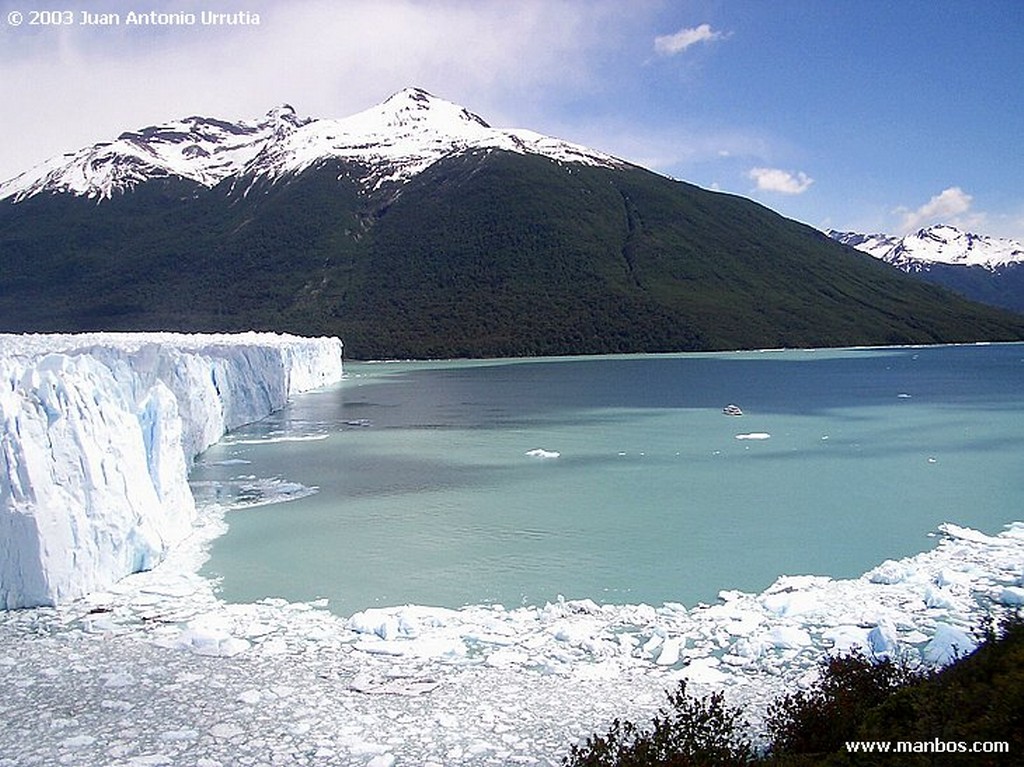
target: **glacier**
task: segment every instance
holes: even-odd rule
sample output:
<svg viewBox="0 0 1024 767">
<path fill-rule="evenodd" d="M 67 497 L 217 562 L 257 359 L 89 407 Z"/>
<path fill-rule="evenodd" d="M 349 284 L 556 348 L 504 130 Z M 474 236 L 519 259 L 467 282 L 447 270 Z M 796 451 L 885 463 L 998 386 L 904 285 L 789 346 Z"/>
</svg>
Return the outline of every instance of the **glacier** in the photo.
<svg viewBox="0 0 1024 767">
<path fill-rule="evenodd" d="M 261 418 L 284 405 L 292 395 L 341 380 L 343 343 L 337 338 L 306 338 L 268 333 L 219 334 L 95 333 L 70 335 L 0 335 L 0 606 L 9 609 L 64 603 L 105 587 L 131 573 L 150 569 L 191 532 L 197 509 L 186 479 L 193 459 L 230 429 Z"/>
</svg>

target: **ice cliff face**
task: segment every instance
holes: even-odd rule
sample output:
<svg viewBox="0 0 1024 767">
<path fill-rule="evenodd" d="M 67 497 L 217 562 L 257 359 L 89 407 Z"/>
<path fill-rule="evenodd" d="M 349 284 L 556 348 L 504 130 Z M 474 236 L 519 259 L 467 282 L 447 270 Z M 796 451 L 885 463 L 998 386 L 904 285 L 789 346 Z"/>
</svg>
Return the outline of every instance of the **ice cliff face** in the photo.
<svg viewBox="0 0 1024 767">
<path fill-rule="evenodd" d="M 61 603 L 106 586 L 126 574 L 152 568 L 170 547 L 190 533 L 196 509 L 186 480 L 192 459 L 231 428 L 258 419 L 283 406 L 290 396 L 340 379 L 342 342 L 333 338 L 309 339 L 272 334 L 206 335 L 108 334 L 0 336 L 0 606 L 10 608 Z"/>
</svg>

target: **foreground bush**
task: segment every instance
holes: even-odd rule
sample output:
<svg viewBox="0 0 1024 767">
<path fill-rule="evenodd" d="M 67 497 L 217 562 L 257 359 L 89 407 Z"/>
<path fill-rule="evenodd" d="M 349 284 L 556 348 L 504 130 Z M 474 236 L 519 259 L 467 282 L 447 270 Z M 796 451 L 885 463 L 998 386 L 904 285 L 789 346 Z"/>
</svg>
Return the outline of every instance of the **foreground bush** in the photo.
<svg viewBox="0 0 1024 767">
<path fill-rule="evenodd" d="M 615 720 L 605 736 L 591 736 L 582 747 L 573 746 L 569 757 L 563 760 L 565 767 L 640 767 L 644 765 L 665 765 L 669 767 L 731 767 L 751 764 L 756 755 L 749 741 L 741 734 L 748 728 L 738 710 L 725 705 L 721 692 L 699 699 L 687 694 L 684 680 L 675 692 L 669 694 L 669 708 L 660 710 L 653 720 L 651 730 L 642 730 L 632 723 Z"/>
<path fill-rule="evenodd" d="M 984 642 L 974 653 L 939 671 L 912 670 L 907 664 L 891 660 L 872 660 L 858 654 L 830 658 L 823 663 L 819 679 L 810 689 L 786 695 L 769 706 L 766 722 L 767 747 L 758 752 L 751 744 L 749 727 L 739 710 L 726 705 L 720 693 L 698 699 L 687 694 L 684 682 L 669 697 L 670 708 L 660 710 L 649 730 L 616 719 L 606 735 L 589 737 L 583 746 L 574 746 L 563 767 L 730 767 L 734 765 L 772 765 L 788 767 L 819 765 L 999 765 L 1024 764 L 1024 620 L 1018 613 L 987 629 Z M 847 745 L 856 742 L 874 742 L 892 745 L 891 753 L 852 752 Z M 1002 753 L 974 753 L 972 746 L 999 743 Z M 911 748 L 897 754 L 896 743 Z"/>
<path fill-rule="evenodd" d="M 856 652 L 849 655 L 832 657 L 825 661 L 818 682 L 807 690 L 787 695 L 769 706 L 766 724 L 773 755 L 825 755 L 845 748 L 845 743 L 856 739 L 859 725 L 871 710 L 885 701 L 896 690 L 921 677 L 905 664 L 888 658 L 876 661 Z"/>
<path fill-rule="evenodd" d="M 857 732 L 857 740 L 868 740 L 947 744 L 941 755 L 930 753 L 884 759 L 886 765 L 997 765 L 1024 764 L 1024 622 L 1018 614 L 987 630 L 986 640 L 975 652 L 943 670 L 931 673 L 916 683 L 901 687 L 864 715 Z M 949 749 L 948 744 L 972 744 L 1008 742 L 1008 753 L 998 754 L 965 753 Z M 831 764 L 870 764 L 862 758 L 858 761 L 845 757 L 832 760 Z"/>
</svg>

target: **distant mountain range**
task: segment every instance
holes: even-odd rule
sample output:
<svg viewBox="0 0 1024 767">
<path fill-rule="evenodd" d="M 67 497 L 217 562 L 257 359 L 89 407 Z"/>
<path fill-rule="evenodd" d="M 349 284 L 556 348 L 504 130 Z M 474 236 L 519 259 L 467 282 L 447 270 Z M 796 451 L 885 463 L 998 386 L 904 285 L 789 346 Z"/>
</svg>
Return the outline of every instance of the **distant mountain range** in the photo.
<svg viewBox="0 0 1024 767">
<path fill-rule="evenodd" d="M 260 119 L 239 122 L 193 117 L 122 134 L 112 141 L 48 161 L 0 185 L 0 330 L 269 330 L 340 335 L 353 358 L 530 355 L 1024 339 L 1024 318 L 968 302 L 906 275 L 751 201 L 675 181 L 595 150 L 526 130 L 495 129 L 463 107 L 409 88 L 358 115 L 338 120 L 300 118 L 291 107 L 279 107 Z"/>
<path fill-rule="evenodd" d="M 1010 239 L 995 238 L 962 231 L 950 225 L 934 225 L 902 237 L 879 234 L 863 234 L 830 230 L 827 234 L 838 241 L 856 248 L 898 268 L 932 283 L 944 286 L 974 300 L 1024 313 L 1024 244 Z"/>
</svg>

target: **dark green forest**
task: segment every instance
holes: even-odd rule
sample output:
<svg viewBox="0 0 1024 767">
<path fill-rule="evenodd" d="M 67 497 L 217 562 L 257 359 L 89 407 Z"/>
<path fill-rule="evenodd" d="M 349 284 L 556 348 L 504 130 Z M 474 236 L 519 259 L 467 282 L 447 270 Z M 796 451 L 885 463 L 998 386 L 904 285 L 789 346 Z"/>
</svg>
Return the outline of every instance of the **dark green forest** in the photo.
<svg viewBox="0 0 1024 767">
<path fill-rule="evenodd" d="M 0 204 L 0 330 L 9 332 L 107 330 L 237 331 L 250 329 L 341 336 L 351 359 L 477 357 L 953 342 L 1024 339 L 1024 317 L 972 303 L 912 278 L 744 198 L 712 192 L 634 167 L 600 168 L 493 150 L 449 156 L 403 185 L 385 184 L 369 192 L 362 181 L 369 169 L 332 160 L 284 181 L 235 177 L 210 190 L 174 177 L 152 181 L 105 201 L 55 194 Z"/>
<path fill-rule="evenodd" d="M 993 270 L 983 266 L 965 266 L 936 263 L 913 275 L 917 278 L 947 288 L 972 300 L 995 306 L 1006 308 L 1019 313 L 1024 312 L 1024 263 L 1009 264 Z"/>
</svg>

